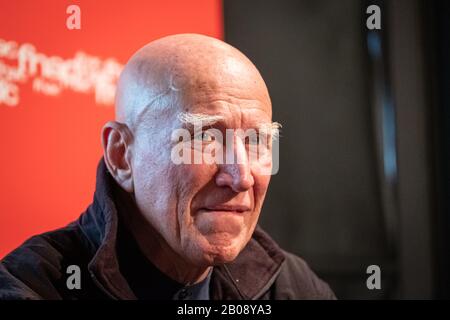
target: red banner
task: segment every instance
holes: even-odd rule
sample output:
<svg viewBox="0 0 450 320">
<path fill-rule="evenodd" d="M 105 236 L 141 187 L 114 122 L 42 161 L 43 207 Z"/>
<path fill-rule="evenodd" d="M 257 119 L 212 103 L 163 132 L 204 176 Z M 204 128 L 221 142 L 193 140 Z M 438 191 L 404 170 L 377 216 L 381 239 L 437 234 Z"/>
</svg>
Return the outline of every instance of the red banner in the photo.
<svg viewBox="0 0 450 320">
<path fill-rule="evenodd" d="M 219 0 L 109 1 L 105 0 L 67 1 L 45 0 L 34 1 L 20 0 L 9 1 L 1 0 L 0 5 L 0 142 L 1 147 L 0 174 L 1 187 L 0 216 L 0 258 L 32 235 L 62 226 L 75 219 L 91 202 L 94 190 L 96 166 L 101 156 L 100 132 L 103 124 L 114 117 L 113 103 L 116 80 L 127 59 L 138 49 L 150 41 L 166 35 L 178 33 L 201 33 L 219 38 L 223 37 L 222 4 Z"/>
</svg>

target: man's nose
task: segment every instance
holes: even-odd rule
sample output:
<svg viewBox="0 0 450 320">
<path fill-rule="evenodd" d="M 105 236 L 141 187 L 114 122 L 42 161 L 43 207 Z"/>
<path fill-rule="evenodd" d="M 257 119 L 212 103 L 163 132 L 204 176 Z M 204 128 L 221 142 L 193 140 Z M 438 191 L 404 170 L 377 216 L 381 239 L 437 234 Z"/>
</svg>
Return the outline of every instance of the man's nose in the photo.
<svg viewBox="0 0 450 320">
<path fill-rule="evenodd" d="M 229 151 L 233 152 L 231 164 L 226 162 L 219 165 L 219 170 L 216 176 L 216 184 L 221 187 L 229 186 L 234 192 L 244 192 L 254 186 L 254 179 L 252 174 L 247 152 L 245 145 L 239 137 L 234 138 L 233 148 Z"/>
</svg>

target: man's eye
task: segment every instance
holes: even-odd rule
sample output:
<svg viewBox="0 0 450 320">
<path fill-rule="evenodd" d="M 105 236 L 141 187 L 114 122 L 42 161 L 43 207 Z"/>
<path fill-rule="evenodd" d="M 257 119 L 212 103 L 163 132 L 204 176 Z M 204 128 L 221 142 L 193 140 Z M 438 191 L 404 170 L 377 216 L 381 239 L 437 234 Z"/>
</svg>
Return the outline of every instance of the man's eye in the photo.
<svg viewBox="0 0 450 320">
<path fill-rule="evenodd" d="M 212 142 L 214 139 L 213 135 L 208 133 L 209 132 L 204 131 L 199 133 L 195 135 L 194 134 L 194 139 L 197 140 L 199 140 L 203 142 Z"/>
</svg>

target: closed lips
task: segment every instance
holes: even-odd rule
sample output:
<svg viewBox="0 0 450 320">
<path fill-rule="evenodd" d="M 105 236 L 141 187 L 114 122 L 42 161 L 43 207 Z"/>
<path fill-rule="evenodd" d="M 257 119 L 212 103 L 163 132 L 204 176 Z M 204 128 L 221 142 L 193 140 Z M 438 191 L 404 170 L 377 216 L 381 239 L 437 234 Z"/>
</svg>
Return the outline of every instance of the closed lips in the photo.
<svg viewBox="0 0 450 320">
<path fill-rule="evenodd" d="M 240 205 L 222 205 L 218 206 L 209 206 L 201 209 L 208 211 L 225 211 L 242 213 L 251 210 L 249 207 Z"/>
</svg>

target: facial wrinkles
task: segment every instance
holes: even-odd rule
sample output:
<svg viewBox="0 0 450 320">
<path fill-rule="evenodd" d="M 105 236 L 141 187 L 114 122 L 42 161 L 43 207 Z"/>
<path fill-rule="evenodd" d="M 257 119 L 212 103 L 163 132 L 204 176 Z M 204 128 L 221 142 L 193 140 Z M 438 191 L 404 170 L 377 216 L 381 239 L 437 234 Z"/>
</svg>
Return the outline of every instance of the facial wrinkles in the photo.
<svg viewBox="0 0 450 320">
<path fill-rule="evenodd" d="M 217 166 L 211 165 L 201 167 L 175 166 L 170 159 L 172 130 L 180 128 L 180 123 L 176 116 L 181 112 L 203 113 L 222 116 L 227 119 L 225 126 L 232 129 L 251 127 L 255 125 L 257 118 L 259 122 L 271 122 L 271 107 L 264 83 L 252 65 L 237 61 L 232 63 L 232 59 L 244 59 L 237 54 L 227 60 L 230 69 L 220 73 L 217 69 L 221 61 L 216 51 L 213 59 L 200 60 L 186 56 L 183 60 L 190 60 L 189 64 L 170 65 L 173 61 L 166 62 L 155 68 L 162 72 L 150 73 L 145 71 L 153 67 L 139 67 L 135 80 L 135 85 L 127 95 L 134 99 L 132 104 L 123 104 L 122 107 L 132 107 L 125 110 L 134 120 L 129 122 L 133 123 L 134 132 L 141 141 L 140 153 L 146 156 L 140 160 L 141 174 L 151 177 L 150 181 L 141 181 L 147 190 L 142 192 L 143 202 L 150 196 L 157 206 L 147 207 L 146 215 L 150 215 L 154 207 L 158 208 L 158 213 L 165 217 L 153 217 L 153 221 L 157 221 L 156 230 L 164 228 L 167 239 L 178 253 L 182 254 L 186 246 L 196 246 L 192 233 L 205 241 L 195 228 L 190 210 L 196 194 L 208 183 L 214 183 L 214 174 L 218 172 Z M 253 216 L 258 214 L 261 199 L 256 199 L 256 186 L 250 192 L 253 199 Z M 243 230 L 246 232 L 257 223 L 248 217 Z M 153 189 L 163 194 L 153 197 L 147 193 Z M 230 195 L 220 190 L 217 197 Z M 155 59 L 142 63 L 163 63 Z M 242 193 L 232 195 L 240 197 L 248 196 Z M 171 56 L 174 52 L 165 52 L 165 56 Z M 212 73 L 209 65 L 215 66 Z M 200 73 L 198 65 L 202 68 Z M 143 95 L 142 90 L 147 91 Z"/>
</svg>

